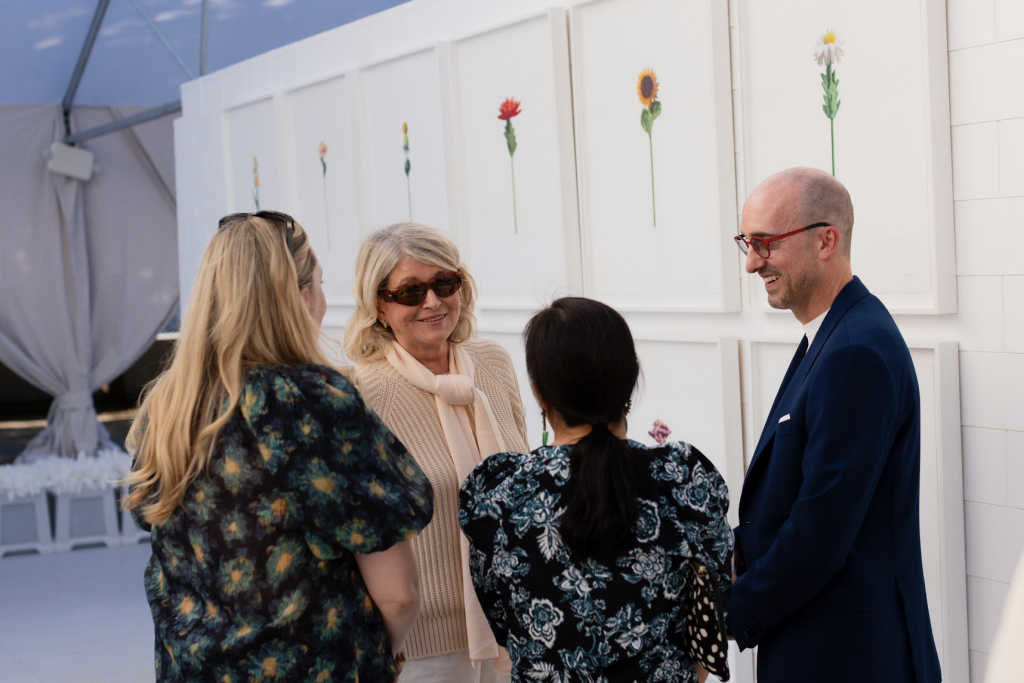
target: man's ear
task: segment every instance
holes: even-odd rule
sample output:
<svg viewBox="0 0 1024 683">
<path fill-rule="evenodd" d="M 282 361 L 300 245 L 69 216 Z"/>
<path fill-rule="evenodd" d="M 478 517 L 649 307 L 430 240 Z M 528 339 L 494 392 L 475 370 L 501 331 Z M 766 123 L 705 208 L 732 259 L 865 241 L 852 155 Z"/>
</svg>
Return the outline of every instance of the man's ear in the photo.
<svg viewBox="0 0 1024 683">
<path fill-rule="evenodd" d="M 838 227 L 831 225 L 823 226 L 819 231 L 818 259 L 822 260 L 826 260 L 832 257 L 839 249 L 841 238 L 841 233 Z"/>
</svg>

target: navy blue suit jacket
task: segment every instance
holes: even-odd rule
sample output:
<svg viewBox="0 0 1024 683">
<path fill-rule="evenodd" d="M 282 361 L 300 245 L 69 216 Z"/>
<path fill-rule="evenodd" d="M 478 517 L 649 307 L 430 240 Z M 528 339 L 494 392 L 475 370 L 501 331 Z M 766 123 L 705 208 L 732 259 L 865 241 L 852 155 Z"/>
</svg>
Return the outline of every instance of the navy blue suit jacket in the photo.
<svg viewBox="0 0 1024 683">
<path fill-rule="evenodd" d="M 911 355 L 894 321 L 880 301 L 855 277 L 838 295 L 805 355 L 798 351 L 785 376 L 747 472 L 739 507 L 740 526 L 736 530 L 739 575 L 729 604 L 728 625 L 741 648 L 758 647 L 758 683 L 797 680 L 838 682 L 876 680 L 934 683 L 942 680 L 926 602 L 919 529 L 920 443 L 920 396 Z"/>
</svg>

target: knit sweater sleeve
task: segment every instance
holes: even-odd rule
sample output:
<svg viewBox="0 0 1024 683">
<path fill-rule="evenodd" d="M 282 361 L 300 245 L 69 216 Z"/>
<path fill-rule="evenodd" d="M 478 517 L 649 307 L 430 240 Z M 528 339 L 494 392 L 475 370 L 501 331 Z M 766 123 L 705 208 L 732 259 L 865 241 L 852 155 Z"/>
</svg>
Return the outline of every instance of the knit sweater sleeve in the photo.
<svg viewBox="0 0 1024 683">
<path fill-rule="evenodd" d="M 517 375 L 511 355 L 500 343 L 487 339 L 476 339 L 466 343 L 468 349 L 475 357 L 477 365 L 480 369 L 492 375 L 498 382 L 506 395 L 512 414 L 516 431 L 522 440 L 522 450 L 528 450 L 528 443 L 525 413 Z"/>
</svg>

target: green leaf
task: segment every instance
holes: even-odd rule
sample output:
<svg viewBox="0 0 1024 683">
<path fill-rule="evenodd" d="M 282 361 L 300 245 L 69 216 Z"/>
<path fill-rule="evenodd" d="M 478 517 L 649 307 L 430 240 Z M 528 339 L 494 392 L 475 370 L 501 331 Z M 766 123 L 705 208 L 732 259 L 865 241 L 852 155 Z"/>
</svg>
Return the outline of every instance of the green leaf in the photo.
<svg viewBox="0 0 1024 683">
<path fill-rule="evenodd" d="M 326 163 L 323 157 L 320 158 L 320 159 L 322 166 L 323 173 L 325 176 L 327 170 Z"/>
<path fill-rule="evenodd" d="M 652 121 L 658 117 L 662 111 L 662 107 L 661 102 L 656 100 L 651 104 L 650 108 L 652 117 Z"/>
<path fill-rule="evenodd" d="M 506 121 L 505 135 L 510 156 L 514 155 L 514 153 L 517 147 L 517 143 L 514 129 L 511 124 L 511 120 L 510 119 Z"/>
<path fill-rule="evenodd" d="M 648 108 L 643 108 L 641 116 L 641 123 L 643 130 L 649 134 L 651 133 L 653 124 L 653 118 L 651 112 Z"/>
<path fill-rule="evenodd" d="M 404 167 L 405 173 L 408 176 L 410 172 L 411 168 L 411 164 L 409 159 L 406 159 Z"/>
</svg>

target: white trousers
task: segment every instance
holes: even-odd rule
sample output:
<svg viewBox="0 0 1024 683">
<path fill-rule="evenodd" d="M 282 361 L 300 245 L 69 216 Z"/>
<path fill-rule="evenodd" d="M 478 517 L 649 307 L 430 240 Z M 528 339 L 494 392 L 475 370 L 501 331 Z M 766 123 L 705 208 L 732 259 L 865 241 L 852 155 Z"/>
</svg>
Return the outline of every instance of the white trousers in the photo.
<svg viewBox="0 0 1024 683">
<path fill-rule="evenodd" d="M 475 666 L 468 656 L 468 649 L 451 654 L 429 658 L 407 661 L 397 683 L 509 683 L 510 675 L 495 672 L 490 659 Z"/>
</svg>

